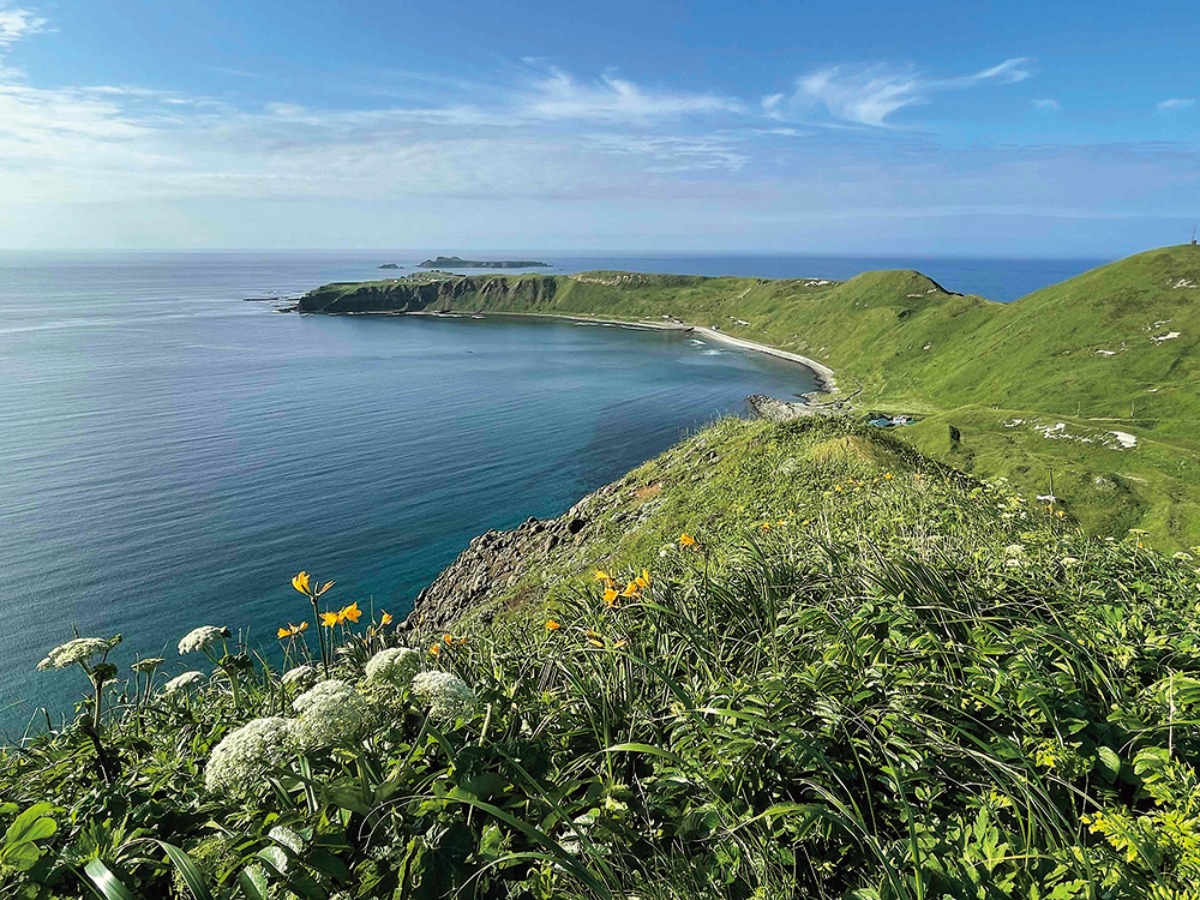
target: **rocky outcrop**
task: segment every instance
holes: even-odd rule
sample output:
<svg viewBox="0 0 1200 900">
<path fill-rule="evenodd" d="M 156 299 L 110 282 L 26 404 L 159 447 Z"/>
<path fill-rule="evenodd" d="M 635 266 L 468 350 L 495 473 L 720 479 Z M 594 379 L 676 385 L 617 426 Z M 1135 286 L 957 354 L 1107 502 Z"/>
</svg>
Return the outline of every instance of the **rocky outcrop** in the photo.
<svg viewBox="0 0 1200 900">
<path fill-rule="evenodd" d="M 416 597 L 412 611 L 401 627 L 429 633 L 447 629 L 467 615 L 484 610 L 481 617 L 486 621 L 491 617 L 486 608 L 491 598 L 515 585 L 522 576 L 537 569 L 554 554 L 569 552 L 587 539 L 596 514 L 600 512 L 624 486 L 624 481 L 607 485 L 586 496 L 562 516 L 549 520 L 528 519 L 515 529 L 505 531 L 491 530 L 473 539 L 465 550 Z"/>
<path fill-rule="evenodd" d="M 807 403 L 782 400 L 759 394 L 747 396 L 746 401 L 755 415 L 768 420 L 778 422 L 784 422 L 791 421 L 816 414 L 817 410 Z"/>
</svg>

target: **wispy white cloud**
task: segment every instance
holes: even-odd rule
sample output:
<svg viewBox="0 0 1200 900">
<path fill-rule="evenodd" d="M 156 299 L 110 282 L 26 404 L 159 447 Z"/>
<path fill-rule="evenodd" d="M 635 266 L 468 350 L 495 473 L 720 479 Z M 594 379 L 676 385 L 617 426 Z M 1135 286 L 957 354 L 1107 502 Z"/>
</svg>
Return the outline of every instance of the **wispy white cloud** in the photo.
<svg viewBox="0 0 1200 900">
<path fill-rule="evenodd" d="M 29 9 L 13 8 L 0 2 L 0 48 L 6 47 L 28 36 L 45 30 L 49 22 Z"/>
<path fill-rule="evenodd" d="M 1054 112 L 1061 109 L 1061 105 L 1056 99 L 1050 98 L 1038 98 L 1031 101 L 1036 110 L 1048 112 Z"/>
<path fill-rule="evenodd" d="M 743 106 L 736 100 L 710 92 L 687 92 L 648 89 L 609 73 L 590 83 L 582 83 L 561 69 L 551 68 L 546 76 L 532 80 L 529 89 L 517 97 L 516 108 L 519 114 L 533 118 L 614 121 L 635 121 L 740 112 Z"/>
<path fill-rule="evenodd" d="M 1155 109 L 1160 112 L 1172 112 L 1192 107 L 1196 104 L 1196 100 L 1192 98 L 1171 98 L 1162 101 L 1156 104 Z"/>
<path fill-rule="evenodd" d="M 822 107 L 835 120 L 856 125 L 883 127 L 888 125 L 888 118 L 902 109 L 928 103 L 936 93 L 970 88 L 986 84 L 1012 84 L 1028 79 L 1032 75 L 1028 58 L 1013 58 L 991 67 L 965 76 L 935 78 L 924 75 L 913 66 L 899 68 L 882 64 L 853 67 L 835 66 L 818 70 L 798 79 L 792 94 L 771 94 L 762 101 L 763 108 L 770 115 L 780 119 Z"/>
</svg>

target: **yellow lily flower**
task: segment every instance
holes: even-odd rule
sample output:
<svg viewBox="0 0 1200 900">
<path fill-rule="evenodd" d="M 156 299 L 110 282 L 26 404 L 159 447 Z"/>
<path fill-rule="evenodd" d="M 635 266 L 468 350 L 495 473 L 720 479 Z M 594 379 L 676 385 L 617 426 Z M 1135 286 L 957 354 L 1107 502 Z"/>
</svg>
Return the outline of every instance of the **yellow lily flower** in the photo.
<svg viewBox="0 0 1200 900">
<path fill-rule="evenodd" d="M 436 643 L 431 645 L 428 651 L 430 655 L 436 657 L 440 654 L 441 650 L 441 644 Z"/>
<path fill-rule="evenodd" d="M 696 539 L 689 534 L 685 533 L 680 535 L 679 542 L 682 547 L 690 547 L 696 544 Z"/>
<path fill-rule="evenodd" d="M 297 591 L 305 594 L 309 594 L 310 580 L 307 571 L 302 571 L 292 578 L 292 585 Z"/>
<path fill-rule="evenodd" d="M 321 614 L 321 622 L 322 626 L 331 628 L 336 626 L 340 622 L 339 613 L 325 612 Z"/>
<path fill-rule="evenodd" d="M 636 581 L 630 581 L 621 593 L 621 596 L 627 598 L 634 598 L 638 596 L 640 589 Z"/>
<path fill-rule="evenodd" d="M 610 608 L 615 607 L 619 596 L 618 592 L 612 586 L 605 589 L 603 596 L 603 602 Z"/>
<path fill-rule="evenodd" d="M 385 626 L 393 622 L 393 616 L 385 611 L 383 611 L 380 622 L 380 626 Z"/>
<path fill-rule="evenodd" d="M 650 574 L 647 569 L 643 569 L 641 575 L 636 578 L 635 581 L 639 588 L 648 588 L 650 585 Z"/>
<path fill-rule="evenodd" d="M 554 620 L 551 619 L 546 621 L 546 629 L 549 631 L 556 631 L 562 628 L 561 624 Z"/>
<path fill-rule="evenodd" d="M 286 627 L 282 627 L 277 630 L 277 637 L 280 639 L 297 637 L 306 630 L 309 622 L 305 621 L 298 624 L 290 624 Z"/>
<path fill-rule="evenodd" d="M 338 611 L 337 617 L 340 624 L 349 621 L 353 623 L 357 623 L 363 612 L 358 608 L 357 601 L 354 602 Z"/>
</svg>

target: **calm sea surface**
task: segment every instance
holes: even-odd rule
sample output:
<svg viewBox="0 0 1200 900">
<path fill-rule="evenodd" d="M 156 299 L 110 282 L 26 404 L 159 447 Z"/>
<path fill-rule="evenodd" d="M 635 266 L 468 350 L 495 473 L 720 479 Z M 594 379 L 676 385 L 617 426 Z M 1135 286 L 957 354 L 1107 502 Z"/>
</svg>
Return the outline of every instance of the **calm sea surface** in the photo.
<svg viewBox="0 0 1200 900">
<path fill-rule="evenodd" d="M 381 261 L 410 266 L 425 253 L 0 253 L 0 573 L 0 737 L 18 735 L 40 704 L 60 713 L 84 683 L 78 672 L 36 672 L 37 660 L 73 633 L 126 636 L 113 660 L 124 668 L 138 654 L 167 656 L 172 674 L 186 668 L 173 649 L 179 636 L 201 623 L 249 630 L 251 640 L 271 647 L 276 626 L 305 618 L 309 607 L 288 583 L 299 568 L 339 582 L 330 599 L 406 613 L 414 595 L 480 531 L 512 526 L 528 516 L 549 517 L 718 415 L 742 412 L 749 392 L 787 397 L 813 388 L 812 376 L 798 365 L 686 338 L 610 327 L 486 320 L 369 319 L 280 315 L 244 296 L 293 295 L 325 281 L 374 279 Z M 840 278 L 881 267 L 917 267 L 953 290 L 1009 299 L 1083 271 L 1097 261 L 861 260 L 763 257 L 551 258 L 557 272 L 599 268 L 708 274 Z"/>
</svg>

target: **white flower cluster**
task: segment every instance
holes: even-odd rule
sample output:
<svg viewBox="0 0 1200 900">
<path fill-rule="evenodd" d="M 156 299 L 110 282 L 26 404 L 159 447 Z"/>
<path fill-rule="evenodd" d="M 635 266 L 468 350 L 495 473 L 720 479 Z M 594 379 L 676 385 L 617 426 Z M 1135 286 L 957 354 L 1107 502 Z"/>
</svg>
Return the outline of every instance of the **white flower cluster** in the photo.
<svg viewBox="0 0 1200 900">
<path fill-rule="evenodd" d="M 37 664 L 37 669 L 44 670 L 51 668 L 64 668 L 77 663 L 84 663 L 111 650 L 121 639 L 120 634 L 111 639 L 91 638 L 76 638 L 51 650 L 48 655 Z"/>
<path fill-rule="evenodd" d="M 373 656 L 365 665 L 365 674 L 370 683 L 388 683 L 405 690 L 411 686 L 413 679 L 420 667 L 421 658 L 418 652 L 409 648 L 390 648 L 381 651 Z"/>
<path fill-rule="evenodd" d="M 187 634 L 179 641 L 178 650 L 180 655 L 205 650 L 216 640 L 229 637 L 231 632 L 226 628 L 220 628 L 213 626 L 200 626 Z"/>
<path fill-rule="evenodd" d="M 439 671 L 428 671 L 417 674 L 412 683 L 412 691 L 416 698 L 428 707 L 429 715 L 437 720 L 452 722 L 471 708 L 475 702 L 475 695 L 469 686 L 460 678 L 450 673 Z"/>
<path fill-rule="evenodd" d="M 306 750 L 350 743 L 360 734 L 364 727 L 369 710 L 365 701 L 346 681 L 331 679 L 320 682 L 293 701 L 293 709 L 299 714 L 293 726 L 294 739 L 299 747 Z"/>
<path fill-rule="evenodd" d="M 313 666 L 305 664 L 290 669 L 281 676 L 281 684 L 285 687 L 291 687 L 308 688 L 316 681 L 318 673 Z"/>
<path fill-rule="evenodd" d="M 283 765 L 292 753 L 292 723 L 282 717 L 266 717 L 252 720 L 229 734 L 214 748 L 206 766 L 205 783 L 209 792 L 239 795 L 247 793 L 249 788 L 260 784 L 264 774 Z"/>
<path fill-rule="evenodd" d="M 166 682 L 163 688 L 163 692 L 167 694 L 173 694 L 190 688 L 198 685 L 203 682 L 205 677 L 202 672 L 198 671 L 192 670 L 175 677 Z"/>
</svg>

